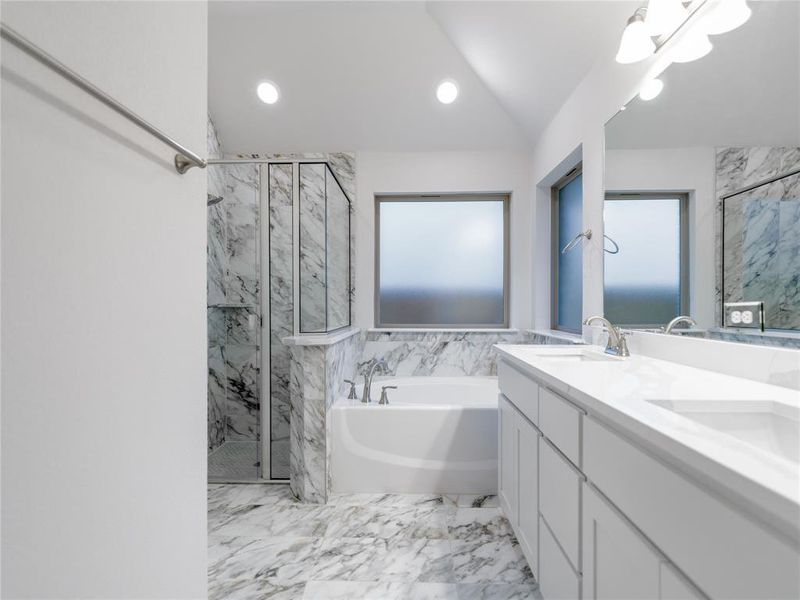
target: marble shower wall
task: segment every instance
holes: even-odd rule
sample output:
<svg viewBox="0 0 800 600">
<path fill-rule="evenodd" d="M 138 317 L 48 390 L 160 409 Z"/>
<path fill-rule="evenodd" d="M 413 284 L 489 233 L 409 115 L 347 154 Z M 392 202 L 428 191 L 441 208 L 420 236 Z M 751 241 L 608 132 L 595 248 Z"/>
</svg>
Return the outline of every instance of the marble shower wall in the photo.
<svg viewBox="0 0 800 600">
<path fill-rule="evenodd" d="M 222 196 L 222 201 L 208 208 L 207 283 L 209 358 L 208 411 L 208 446 L 211 451 L 227 440 L 259 440 L 260 307 L 259 186 L 257 165 L 210 165 L 207 170 L 209 196 Z M 209 118 L 207 142 L 209 156 L 217 158 L 224 154 L 213 124 Z"/>
<path fill-rule="evenodd" d="M 800 330 L 800 275 L 796 266 L 800 263 L 800 175 L 791 176 L 728 199 L 725 203 L 724 239 L 722 239 L 722 196 L 737 190 L 800 167 L 800 148 L 719 148 L 716 157 L 717 233 L 717 319 L 721 323 L 721 297 L 731 301 L 764 300 L 766 328 Z"/>
<path fill-rule="evenodd" d="M 299 164 L 299 214 L 300 273 L 300 331 L 304 333 L 326 332 L 326 299 L 327 293 L 326 260 L 326 169 L 324 164 Z"/>
</svg>

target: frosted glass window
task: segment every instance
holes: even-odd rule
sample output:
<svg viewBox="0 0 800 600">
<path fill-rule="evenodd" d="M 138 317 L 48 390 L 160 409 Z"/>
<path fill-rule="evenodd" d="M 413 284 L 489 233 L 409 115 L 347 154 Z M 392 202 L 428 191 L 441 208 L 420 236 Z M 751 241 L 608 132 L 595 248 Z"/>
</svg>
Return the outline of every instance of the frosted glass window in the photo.
<svg viewBox="0 0 800 600">
<path fill-rule="evenodd" d="M 605 253 L 604 274 L 604 314 L 613 323 L 633 326 L 649 326 L 664 325 L 676 316 L 687 312 L 682 305 L 682 204 L 685 200 L 680 197 L 641 197 L 630 199 L 607 199 L 604 205 L 604 231 L 620 246 L 617 254 Z M 607 240 L 606 248 L 614 249 Z"/>
<path fill-rule="evenodd" d="M 555 291 L 555 328 L 576 332 L 581 330 L 582 310 L 582 244 L 577 245 L 566 253 L 561 254 L 561 249 L 568 245 L 583 229 L 582 207 L 583 203 L 582 190 L 582 175 L 578 175 L 558 190 L 557 201 L 554 208 L 557 214 L 557 246 L 555 250 L 557 258 L 557 273 Z"/>
<path fill-rule="evenodd" d="M 503 327 L 507 325 L 506 232 L 506 196 L 479 196 L 445 200 L 420 197 L 377 197 L 376 206 L 378 220 L 377 233 L 378 267 L 377 272 L 376 325 L 384 327 Z"/>
</svg>

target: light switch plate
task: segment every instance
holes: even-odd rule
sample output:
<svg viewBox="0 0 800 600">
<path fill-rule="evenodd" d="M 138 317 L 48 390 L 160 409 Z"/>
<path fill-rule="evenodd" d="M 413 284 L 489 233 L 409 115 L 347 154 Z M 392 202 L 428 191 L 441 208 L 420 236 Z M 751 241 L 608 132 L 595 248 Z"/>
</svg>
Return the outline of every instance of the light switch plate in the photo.
<svg viewBox="0 0 800 600">
<path fill-rule="evenodd" d="M 763 302 L 758 301 L 756 302 L 728 302 L 724 303 L 724 327 L 747 328 L 754 328 L 764 331 L 764 311 Z"/>
</svg>

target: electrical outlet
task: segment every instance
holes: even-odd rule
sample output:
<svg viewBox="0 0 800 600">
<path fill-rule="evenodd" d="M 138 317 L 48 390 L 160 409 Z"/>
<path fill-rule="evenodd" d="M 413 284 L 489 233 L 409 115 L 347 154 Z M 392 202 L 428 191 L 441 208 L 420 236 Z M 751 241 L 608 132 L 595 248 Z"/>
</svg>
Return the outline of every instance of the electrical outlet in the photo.
<svg viewBox="0 0 800 600">
<path fill-rule="evenodd" d="M 764 313 L 763 302 L 758 301 L 756 302 L 728 302 L 724 303 L 724 327 L 747 328 L 756 328 L 764 331 Z"/>
</svg>

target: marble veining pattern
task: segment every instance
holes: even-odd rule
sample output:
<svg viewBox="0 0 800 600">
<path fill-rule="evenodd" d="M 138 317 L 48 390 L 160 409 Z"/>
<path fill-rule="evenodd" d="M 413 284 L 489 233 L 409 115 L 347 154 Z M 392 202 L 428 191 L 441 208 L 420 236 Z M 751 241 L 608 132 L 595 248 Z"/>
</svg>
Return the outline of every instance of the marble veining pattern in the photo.
<svg viewBox="0 0 800 600">
<path fill-rule="evenodd" d="M 533 343 L 539 344 L 548 343 L 565 344 L 565 340 L 539 333 L 512 330 L 508 332 L 470 332 L 370 331 L 366 333 L 361 361 L 362 365 L 375 358 L 383 358 L 387 363 L 391 375 L 400 376 L 496 376 L 496 357 L 492 345 L 500 343 L 510 343 L 514 344 Z"/>
<path fill-rule="evenodd" d="M 496 508 L 459 508 L 456 499 L 433 495 L 335 495 L 328 506 L 310 506 L 297 502 L 286 485 L 211 485 L 208 490 L 209 516 L 209 599 L 270 598 L 328 600 L 357 598 L 383 600 L 402 599 L 503 600 L 540 598 L 537 585 L 508 524 Z M 495 501 L 492 497 L 483 500 L 490 504 Z"/>
<path fill-rule="evenodd" d="M 327 280 L 326 275 L 326 206 L 325 167 L 321 164 L 299 164 L 299 190 L 300 302 L 300 333 L 322 332 L 326 331 Z"/>
<path fill-rule="evenodd" d="M 744 299 L 765 300 L 766 328 L 785 329 L 800 329 L 800 276 L 795 268 L 800 250 L 800 177 L 794 176 L 737 196 L 725 201 L 724 241 L 722 237 L 722 196 L 769 178 L 800 167 L 800 147 L 783 148 L 777 147 L 727 147 L 716 149 L 716 250 L 717 278 L 715 291 L 717 324 L 722 322 L 721 305 L 723 296 L 731 301 Z M 723 240 L 725 257 L 723 262 Z"/>
</svg>

